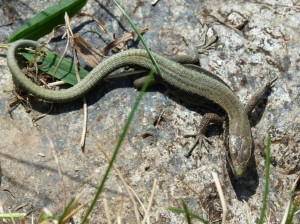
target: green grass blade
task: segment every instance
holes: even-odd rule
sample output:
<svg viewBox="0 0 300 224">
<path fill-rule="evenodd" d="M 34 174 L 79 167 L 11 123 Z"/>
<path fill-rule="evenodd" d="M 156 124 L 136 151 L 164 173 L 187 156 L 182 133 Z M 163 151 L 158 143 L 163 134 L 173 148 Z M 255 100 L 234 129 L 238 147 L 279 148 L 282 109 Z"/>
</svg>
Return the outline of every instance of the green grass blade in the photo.
<svg viewBox="0 0 300 224">
<path fill-rule="evenodd" d="M 112 167 L 112 165 L 117 156 L 118 152 L 125 137 L 129 128 L 130 124 L 133 119 L 134 115 L 141 100 L 145 92 L 146 88 L 147 88 L 154 73 L 154 70 L 151 70 L 151 71 L 147 78 L 145 83 L 142 88 L 132 108 L 124 127 L 113 152 L 111 159 L 103 177 L 98 188 L 94 198 L 83 219 L 81 223 L 83 224 L 86 223 L 88 217 L 92 210 L 102 191 L 104 187 L 105 182 Z"/>
<path fill-rule="evenodd" d="M 155 59 L 151 53 L 151 52 L 146 43 L 143 37 L 140 33 L 137 28 L 133 23 L 133 22 L 129 16 L 121 6 L 118 2 L 119 1 L 114 0 L 113 1 L 117 6 L 120 10 L 125 16 L 132 27 L 138 36 L 145 48 L 148 53 L 150 58 L 156 69 L 159 74 L 161 74 L 162 73 L 158 65 L 158 64 Z"/>
<path fill-rule="evenodd" d="M 99 187 L 98 188 L 94 198 L 83 219 L 81 223 L 83 224 L 86 223 L 87 219 L 100 195 L 104 187 L 105 182 L 112 167 L 112 165 L 117 155 L 123 141 L 126 135 L 134 115 L 141 100 L 155 72 L 153 69 L 152 69 L 147 78 L 134 104 L 130 113 L 127 121 L 126 122 L 113 153 L 113 155 L 109 163 L 109 165 L 103 177 Z M 117 1 L 113 0 L 114 2 L 125 16 L 134 30 L 145 47 L 156 69 L 157 73 L 161 73 L 161 71 L 158 65 L 150 51 L 144 39 L 138 30 L 133 23 L 129 16 L 119 4 Z"/>
<path fill-rule="evenodd" d="M 74 64 L 71 60 L 64 58 L 61 63 L 55 75 L 54 73 L 55 69 L 59 62 L 61 57 L 49 51 L 43 51 L 46 55 L 47 56 L 42 56 L 36 61 L 40 64 L 44 64 L 44 66 L 40 69 L 45 72 L 51 75 L 72 85 L 74 85 L 78 83 L 75 72 L 74 68 Z M 35 52 L 31 51 L 27 51 L 29 52 L 23 52 L 22 55 L 29 61 L 33 61 L 36 56 Z M 82 80 L 89 72 L 83 69 L 84 68 L 79 68 L 79 74 Z"/>
<path fill-rule="evenodd" d="M 63 212 L 59 218 L 58 220 L 58 224 L 61 224 L 66 215 L 69 213 L 69 210 L 73 204 L 75 200 L 75 198 L 71 198 L 68 204 L 65 208 Z"/>
<path fill-rule="evenodd" d="M 292 224 L 292 221 L 297 208 L 297 202 L 294 201 L 294 202 L 291 207 L 292 207 L 289 212 L 289 214 L 285 223 L 286 224 Z"/>
<path fill-rule="evenodd" d="M 36 40 L 42 37 L 51 32 L 53 28 L 60 24 L 65 24 L 64 15 L 66 11 L 71 18 L 73 16 L 86 4 L 87 0 L 61 0 L 60 2 L 49 7 L 44 10 L 25 23 L 24 25 L 20 27 L 12 34 L 8 40 L 8 43 L 11 43 L 17 40 L 21 39 L 25 39 Z"/>
<path fill-rule="evenodd" d="M 265 170 L 265 185 L 263 199 L 263 205 L 261 211 L 260 218 L 258 223 L 261 224 L 263 224 L 263 221 L 265 216 L 267 200 L 269 188 L 269 184 L 270 166 L 270 137 L 268 134 L 265 138 L 266 146 L 266 153 Z"/>
<path fill-rule="evenodd" d="M 190 213 L 186 204 L 184 201 L 184 200 L 181 199 L 181 202 L 184 209 L 185 214 L 187 221 L 188 224 L 192 224 L 190 215 L 188 214 Z"/>
<path fill-rule="evenodd" d="M 39 219 L 37 221 L 38 224 L 43 223 L 50 220 L 57 220 L 57 218 L 55 216 L 49 215 L 45 213 L 42 211 L 43 212 L 39 215 Z"/>
<path fill-rule="evenodd" d="M 201 217 L 188 211 L 186 211 L 181 209 L 170 207 L 166 207 L 168 208 L 164 208 L 167 210 L 175 213 L 183 214 L 187 214 L 185 213 L 187 212 L 189 216 L 197 219 L 203 223 L 205 224 L 209 224 L 209 221 L 208 221 Z"/>
<path fill-rule="evenodd" d="M 13 218 L 19 218 L 27 216 L 26 215 L 26 213 L 2 213 L 1 215 L 0 213 L 0 218 L 6 218 L 4 219 Z"/>
<path fill-rule="evenodd" d="M 297 196 L 296 191 L 297 193 L 297 187 L 299 187 L 299 176 L 298 176 L 293 184 L 292 190 L 290 192 L 290 199 L 288 205 L 289 205 L 288 210 L 288 214 L 286 218 L 285 224 L 291 224 L 295 214 L 298 206 L 300 205 L 300 201 L 298 197 Z"/>
</svg>

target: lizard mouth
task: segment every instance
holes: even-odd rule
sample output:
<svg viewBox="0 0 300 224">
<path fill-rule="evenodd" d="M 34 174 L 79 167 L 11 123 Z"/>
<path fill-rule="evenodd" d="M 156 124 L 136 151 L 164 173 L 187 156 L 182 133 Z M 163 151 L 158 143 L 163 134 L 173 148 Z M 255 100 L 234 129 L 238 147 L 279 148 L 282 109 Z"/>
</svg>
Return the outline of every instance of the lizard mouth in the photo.
<svg viewBox="0 0 300 224">
<path fill-rule="evenodd" d="M 239 165 L 235 166 L 233 164 L 232 159 L 228 150 L 226 150 L 226 157 L 232 171 L 234 175 L 238 177 L 242 177 L 244 174 L 245 169 L 243 165 Z"/>
</svg>

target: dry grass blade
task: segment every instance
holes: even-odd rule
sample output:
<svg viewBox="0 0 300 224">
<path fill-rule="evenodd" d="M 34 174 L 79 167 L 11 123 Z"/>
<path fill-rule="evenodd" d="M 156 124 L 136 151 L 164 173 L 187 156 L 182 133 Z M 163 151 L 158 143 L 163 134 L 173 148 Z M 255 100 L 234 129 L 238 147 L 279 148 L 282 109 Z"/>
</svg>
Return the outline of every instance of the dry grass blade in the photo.
<svg viewBox="0 0 300 224">
<path fill-rule="evenodd" d="M 8 48 L 9 45 L 7 44 L 1 43 L 0 46 L 0 48 Z"/>
<path fill-rule="evenodd" d="M 107 223 L 110 224 L 112 223 L 111 218 L 109 211 L 108 202 L 107 204 L 107 200 L 104 196 L 103 201 L 105 213 L 107 219 Z"/>
<path fill-rule="evenodd" d="M 46 65 L 44 64 L 40 64 L 42 65 L 37 65 L 33 67 L 25 68 L 21 69 L 21 70 L 26 76 L 29 72 L 33 72 L 37 70 L 38 69 L 42 68 L 42 67 Z"/>
<path fill-rule="evenodd" d="M 41 50 L 43 48 L 51 41 L 51 39 L 55 37 L 55 33 L 57 29 L 63 26 L 62 23 L 61 25 L 57 25 L 52 31 L 49 35 L 46 41 L 39 47 L 37 49 Z M 54 74 L 55 75 L 63 59 L 66 54 L 67 49 L 69 44 L 69 42 L 67 42 L 67 44 L 63 53 L 63 57 L 62 55 L 61 59 L 58 63 L 58 64 L 55 69 Z"/>
<path fill-rule="evenodd" d="M 49 110 L 45 113 L 33 118 L 32 119 L 33 124 L 34 123 L 41 119 L 45 117 L 51 112 L 53 108 L 53 104 L 50 104 L 50 106 Z"/>
<path fill-rule="evenodd" d="M 65 55 L 66 55 L 69 44 L 69 37 L 67 40 L 67 43 L 63 53 L 55 69 L 54 74 L 55 75 L 58 69 L 61 64 L 63 59 L 64 59 Z"/>
<path fill-rule="evenodd" d="M 144 224 L 146 221 L 147 219 L 147 223 L 150 224 L 150 221 L 149 214 L 152 204 L 154 196 L 156 191 L 157 185 L 157 179 L 154 179 L 154 181 L 151 193 L 148 204 L 146 212 L 144 218 L 142 222 L 142 224 Z"/>
<path fill-rule="evenodd" d="M 48 83 L 48 87 L 53 87 L 63 85 L 67 83 L 63 81 L 54 81 L 56 82 Z"/>
<path fill-rule="evenodd" d="M 108 57 L 104 55 L 101 51 L 96 48 L 92 46 L 88 43 L 80 36 L 76 34 L 75 34 L 73 38 L 75 38 L 74 42 L 75 42 L 76 45 L 77 38 L 75 37 L 79 36 L 80 38 L 80 42 L 81 46 L 82 46 L 89 50 L 93 52 L 97 55 L 103 58 L 107 58 Z M 79 49 L 78 50 L 77 48 L 78 52 L 80 52 Z"/>
<path fill-rule="evenodd" d="M 32 107 L 30 102 L 29 99 L 30 96 L 24 96 L 24 97 L 18 94 L 21 92 L 19 88 L 16 86 L 15 85 L 15 90 L 11 91 L 10 92 L 14 95 L 15 99 L 11 102 L 10 101 L 8 113 L 12 118 L 12 113 L 16 108 L 19 104 L 22 104 L 24 107 L 27 113 L 31 111 Z"/>
<path fill-rule="evenodd" d="M 281 224 L 285 224 L 287 220 L 292 204 L 294 200 L 294 196 L 291 196 L 286 207 L 286 208 Z M 293 193 L 295 190 L 298 184 L 299 184 L 300 176 L 298 176 L 294 182 L 293 184 L 290 192 Z"/>
<path fill-rule="evenodd" d="M 57 220 L 51 220 L 51 222 L 49 221 L 48 223 L 45 219 L 44 221 L 45 216 L 50 217 L 54 216 L 53 215 L 47 208 L 43 208 L 39 215 L 39 216 L 36 223 L 51 224 L 49 223 L 53 224 L 57 224 L 58 223 Z M 34 223 L 33 221 L 32 223 Z"/>
<path fill-rule="evenodd" d="M 90 66 L 94 68 L 95 67 L 98 65 L 98 61 L 97 60 L 90 49 L 92 48 L 80 35 L 76 34 L 73 37 L 72 35 L 73 42 L 73 46 L 79 54 L 79 55 L 83 57 L 83 58 Z M 102 56 L 104 56 L 103 54 Z"/>
<path fill-rule="evenodd" d="M 159 0 L 153 0 L 151 3 L 152 6 L 155 6 Z"/>
<path fill-rule="evenodd" d="M 72 47 L 76 49 L 76 50 L 90 66 L 94 68 L 95 67 L 98 65 L 98 62 L 94 55 L 91 53 L 93 52 L 99 56 L 105 58 L 106 56 L 102 54 L 99 50 L 93 47 L 83 39 L 80 35 L 76 34 L 74 35 L 72 32 L 70 23 L 69 19 L 66 14 L 66 23 L 68 30 L 71 35 L 72 40 Z M 101 24 L 100 28 L 104 28 L 105 32 L 107 32 L 108 33 L 103 24 L 100 23 L 101 22 L 97 20 L 93 17 L 91 17 Z M 89 15 L 87 14 L 83 14 L 82 12 L 82 15 Z"/>
<path fill-rule="evenodd" d="M 82 194 L 78 195 L 80 196 L 77 196 L 73 204 L 72 209 L 72 213 L 71 211 L 68 215 L 67 214 L 63 220 L 63 223 L 67 223 L 66 222 L 72 218 L 70 217 L 72 217 L 83 208 L 87 206 L 92 200 L 89 200 L 84 203 L 77 208 L 75 210 L 74 208 L 76 205 L 78 201 Z"/>
<path fill-rule="evenodd" d="M 58 158 L 54 145 L 51 139 L 48 136 L 50 146 L 51 146 L 53 153 L 54 158 L 55 160 L 59 175 L 62 188 L 64 200 L 63 201 L 63 206 L 66 207 L 66 189 L 62 173 L 62 171 Z"/>
<path fill-rule="evenodd" d="M 240 33 L 241 31 L 234 26 L 230 24 L 223 22 L 216 17 L 216 16 L 208 14 L 201 14 L 200 12 L 200 15 L 204 17 L 206 19 L 208 17 L 212 18 L 215 22 L 220 23 L 220 24 L 225 26 L 235 31 Z M 240 24 L 239 27 L 241 26 Z"/>
<path fill-rule="evenodd" d="M 144 205 L 134 190 L 129 186 L 128 187 L 132 192 L 133 193 L 140 204 L 144 212 L 145 213 L 146 213 L 146 209 Z"/>
<path fill-rule="evenodd" d="M 249 205 L 246 201 L 242 201 L 244 202 L 244 206 L 246 207 L 246 211 L 247 219 L 248 224 L 251 224 L 250 213 L 250 209 Z"/>
<path fill-rule="evenodd" d="M 130 31 L 132 32 L 125 33 L 119 38 L 116 39 L 110 43 L 104 48 L 103 53 L 105 55 L 107 54 L 109 50 L 111 50 L 113 48 L 122 49 L 123 47 L 123 43 L 131 39 L 133 39 L 133 37 L 137 35 L 136 34 L 134 31 Z M 138 31 L 142 34 L 143 34 L 147 32 L 148 30 L 148 28 L 143 28 Z"/>
<path fill-rule="evenodd" d="M 14 219 L 12 217 L 11 219 L 12 223 L 15 224 L 16 224 Z M 9 213 L 11 213 L 10 210 Z"/>
<path fill-rule="evenodd" d="M 109 33 L 105 26 L 105 23 L 97 19 L 93 16 L 89 14 L 85 13 L 78 13 L 77 12 L 76 17 L 83 17 L 85 16 L 90 17 L 95 20 L 98 25 L 100 28 L 101 29 L 108 35 L 110 36 L 113 41 L 113 36 Z"/>
<path fill-rule="evenodd" d="M 59 67 L 62 62 L 62 61 L 65 56 L 67 52 L 68 47 L 70 43 L 69 38 L 67 38 L 67 43 L 63 53 L 55 69 L 54 74 L 55 75 Z M 70 22 L 69 17 L 67 13 L 68 12 L 65 12 L 64 19 L 65 19 L 66 27 L 70 28 L 68 27 L 70 27 Z M 70 29 L 66 29 L 66 33 L 63 36 L 64 39 L 65 35 L 68 35 L 69 36 L 71 32 L 72 35 L 72 30 Z M 53 33 L 54 35 L 54 32 Z M 50 39 L 49 40 L 50 42 Z"/>
<path fill-rule="evenodd" d="M 133 205 L 136 219 L 136 223 L 140 224 L 138 223 L 142 222 L 140 220 L 140 215 L 137 206 L 137 204 L 132 194 L 128 185 L 123 177 L 122 173 L 120 171 L 115 165 L 116 164 L 112 164 L 113 169 L 115 170 L 122 183 L 125 188 L 125 189 L 128 194 L 131 201 Z M 103 149 L 101 145 L 97 142 L 98 147 L 108 161 L 110 160 L 109 156 L 108 155 Z"/>
<path fill-rule="evenodd" d="M 212 175 L 218 192 L 221 202 L 223 212 L 222 215 L 222 224 L 226 224 L 227 210 L 228 212 L 225 199 L 223 192 L 218 176 L 216 172 L 212 172 Z"/>
<path fill-rule="evenodd" d="M 81 149 L 84 150 L 85 143 L 87 130 L 87 121 L 88 115 L 87 102 L 85 96 L 83 99 L 83 109 L 84 115 L 83 119 L 84 118 L 83 122 L 82 133 L 80 144 Z"/>
<path fill-rule="evenodd" d="M 80 45 L 77 45 L 71 27 L 69 18 L 66 12 L 65 16 L 66 26 L 67 28 L 66 33 L 68 36 L 68 40 L 73 40 L 71 43 L 72 50 L 74 59 L 74 68 L 76 76 L 78 82 L 81 81 L 80 74 L 79 76 L 78 64 L 77 53 L 76 48 Z M 84 117 L 82 133 L 80 144 L 81 149 L 84 149 L 86 136 L 87 128 L 87 118 L 88 114 L 86 98 L 84 96 L 83 99 L 83 113 L 84 111 L 83 119 Z M 96 62 L 96 64 L 98 64 L 93 55 L 91 58 L 90 56 L 90 60 L 93 61 L 93 58 Z M 86 43 L 85 40 L 84 43 Z M 85 49 L 87 48 L 82 48 Z"/>
<path fill-rule="evenodd" d="M 80 144 L 81 149 L 84 149 L 86 137 L 87 129 L 87 119 L 88 115 L 87 102 L 85 97 L 83 97 L 83 110 L 84 114 L 83 116 L 84 120 L 83 121 L 82 134 Z M 75 47 L 74 49 L 73 47 L 74 64 L 75 65 L 74 67 L 76 75 L 78 81 L 78 83 L 81 79 L 79 75 L 78 66 L 78 61 L 76 51 Z"/>
</svg>

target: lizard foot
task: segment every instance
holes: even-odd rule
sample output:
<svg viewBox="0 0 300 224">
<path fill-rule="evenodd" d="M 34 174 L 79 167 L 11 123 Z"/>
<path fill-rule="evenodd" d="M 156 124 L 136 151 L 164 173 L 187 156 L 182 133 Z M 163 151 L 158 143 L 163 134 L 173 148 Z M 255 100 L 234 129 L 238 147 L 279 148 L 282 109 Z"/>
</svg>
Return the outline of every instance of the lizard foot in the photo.
<svg viewBox="0 0 300 224">
<path fill-rule="evenodd" d="M 197 145 L 200 145 L 200 149 L 201 148 L 203 144 L 205 148 L 209 148 L 207 146 L 207 144 L 211 144 L 211 142 L 205 135 L 201 134 L 187 134 L 183 136 L 186 137 L 194 137 L 195 139 L 195 140 L 192 144 L 187 154 L 184 155 L 186 156 L 184 157 L 189 158 L 192 154 Z"/>
<path fill-rule="evenodd" d="M 216 32 L 211 28 L 214 34 L 211 36 L 208 35 L 209 27 L 205 24 L 203 27 L 204 30 L 202 32 L 200 36 L 200 41 L 199 39 L 200 44 L 196 45 L 195 47 L 197 50 L 198 54 L 203 54 L 207 55 L 210 49 L 214 48 L 215 47 L 214 44 L 217 40 L 218 39 L 218 35 L 214 33 Z"/>
</svg>

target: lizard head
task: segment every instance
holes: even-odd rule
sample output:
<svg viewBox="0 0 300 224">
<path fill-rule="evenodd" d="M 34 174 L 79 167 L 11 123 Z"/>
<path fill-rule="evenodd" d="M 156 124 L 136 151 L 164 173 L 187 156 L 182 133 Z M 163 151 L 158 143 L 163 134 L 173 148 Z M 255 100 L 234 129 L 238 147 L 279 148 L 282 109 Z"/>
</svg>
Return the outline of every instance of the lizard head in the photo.
<svg viewBox="0 0 300 224">
<path fill-rule="evenodd" d="M 235 175 L 239 177 L 243 175 L 246 169 L 249 160 L 250 160 L 252 148 L 252 141 L 251 137 L 247 136 L 246 138 L 245 136 L 229 135 L 227 141 L 228 139 L 227 150 L 226 155 L 229 163 L 234 174 Z"/>
</svg>

